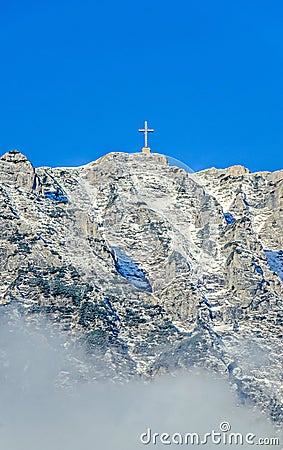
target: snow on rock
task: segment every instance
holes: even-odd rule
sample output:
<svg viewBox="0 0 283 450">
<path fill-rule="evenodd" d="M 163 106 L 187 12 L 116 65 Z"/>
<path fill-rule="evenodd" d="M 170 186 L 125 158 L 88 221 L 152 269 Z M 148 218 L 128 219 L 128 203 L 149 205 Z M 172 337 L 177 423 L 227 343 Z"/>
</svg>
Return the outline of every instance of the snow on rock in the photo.
<svg viewBox="0 0 283 450">
<path fill-rule="evenodd" d="M 254 174 L 240 166 L 220 170 L 214 169 L 193 173 L 171 165 L 163 155 L 112 153 L 82 167 L 64 168 L 34 168 L 24 155 L 13 151 L 0 158 L 0 313 L 24 315 L 28 321 L 35 322 L 46 316 L 51 327 L 59 326 L 66 333 L 65 340 L 71 343 L 84 342 L 90 359 L 81 364 L 81 375 L 88 380 L 106 377 L 125 379 L 136 376 L 152 377 L 158 374 L 193 367 L 201 367 L 230 378 L 231 383 L 237 387 L 240 396 L 245 396 L 269 413 L 273 420 L 283 421 L 280 405 L 282 342 L 281 338 L 283 285 L 282 280 L 283 219 L 282 214 L 283 171 Z M 261 364 L 259 370 L 251 370 L 250 360 L 255 360 L 260 352 L 267 353 L 267 364 Z M 243 358 L 246 342 L 249 346 Z M 92 365 L 92 359 L 102 364 Z"/>
<path fill-rule="evenodd" d="M 8 184 L 12 183 L 16 186 L 25 190 L 29 190 L 35 186 L 35 170 L 32 165 L 28 160 L 25 155 L 16 150 L 11 151 L 6 153 L 0 158 L 0 182 L 4 184 Z"/>
</svg>

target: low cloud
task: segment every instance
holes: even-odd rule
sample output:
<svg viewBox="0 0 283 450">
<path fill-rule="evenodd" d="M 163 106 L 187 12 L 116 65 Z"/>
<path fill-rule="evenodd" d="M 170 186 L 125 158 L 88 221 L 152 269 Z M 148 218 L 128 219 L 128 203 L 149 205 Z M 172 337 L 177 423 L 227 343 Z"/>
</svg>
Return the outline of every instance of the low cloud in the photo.
<svg viewBox="0 0 283 450">
<path fill-rule="evenodd" d="M 195 432 L 202 435 L 213 430 L 219 431 L 220 422 L 230 422 L 232 432 L 253 433 L 258 437 L 277 436 L 267 418 L 251 407 L 240 405 L 227 382 L 201 371 L 160 377 L 149 383 L 134 381 L 122 384 L 116 384 L 112 382 L 80 381 L 82 375 L 74 362 L 83 361 L 84 355 L 77 349 L 66 348 L 63 335 L 50 330 L 50 324 L 44 322 L 40 325 L 28 325 L 20 320 L 9 320 L 5 319 L 1 324 L 0 345 L 0 449 L 7 450 L 131 450 L 146 448 L 167 448 L 162 443 L 145 445 L 140 442 L 140 435 L 150 429 L 152 433 L 180 433 Z M 215 446 L 208 443 L 205 447 L 209 450 Z M 172 445 L 168 448 L 183 448 L 179 445 Z M 251 445 L 244 445 L 240 448 L 251 448 Z M 263 446 L 260 448 L 277 448 L 273 446 Z M 215 445 L 216 449 L 228 446 Z"/>
</svg>

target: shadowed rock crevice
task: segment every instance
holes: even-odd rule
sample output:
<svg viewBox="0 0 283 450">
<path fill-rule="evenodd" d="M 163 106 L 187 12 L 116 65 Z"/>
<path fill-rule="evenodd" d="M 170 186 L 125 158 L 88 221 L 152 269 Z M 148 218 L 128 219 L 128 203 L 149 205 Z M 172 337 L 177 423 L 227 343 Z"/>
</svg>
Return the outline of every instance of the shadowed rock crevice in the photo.
<svg viewBox="0 0 283 450">
<path fill-rule="evenodd" d="M 139 268 L 139 266 L 132 258 L 127 255 L 120 249 L 116 247 L 112 247 L 112 253 L 114 261 L 115 267 L 119 274 L 126 279 L 135 287 L 140 290 L 151 293 L 152 292 L 152 288 L 143 270 Z"/>
</svg>

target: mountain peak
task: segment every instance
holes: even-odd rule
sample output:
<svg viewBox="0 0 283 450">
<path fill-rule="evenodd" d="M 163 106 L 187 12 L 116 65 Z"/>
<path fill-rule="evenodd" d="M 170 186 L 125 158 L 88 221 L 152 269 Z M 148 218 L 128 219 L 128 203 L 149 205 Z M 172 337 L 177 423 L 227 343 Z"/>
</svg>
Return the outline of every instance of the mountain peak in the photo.
<svg viewBox="0 0 283 450">
<path fill-rule="evenodd" d="M 241 165 L 235 165 L 225 168 L 216 168 L 214 167 L 200 171 L 200 173 L 205 173 L 209 174 L 212 173 L 221 175 L 223 173 L 224 174 L 235 176 L 247 175 L 251 173 L 249 169 Z"/>
<path fill-rule="evenodd" d="M 27 157 L 19 151 L 17 150 L 10 150 L 3 155 L 1 156 L 0 161 L 12 162 L 16 163 L 21 162 L 29 162 Z"/>
<path fill-rule="evenodd" d="M 20 152 L 16 150 L 12 150 L 5 153 L 0 159 L 0 179 L 1 183 L 11 185 L 9 184 L 13 184 L 19 187 L 28 189 L 29 190 L 31 189 L 34 183 L 35 172 L 33 166 L 26 156 Z"/>
<path fill-rule="evenodd" d="M 167 157 L 159 154 L 142 154 L 112 153 L 85 166 L 74 168 L 39 168 L 35 171 L 24 155 L 14 151 L 6 154 L 0 159 L 0 256 L 2 267 L 0 274 L 0 310 L 12 316 L 15 310 L 26 317 L 28 322 L 38 323 L 44 315 L 55 328 L 59 323 L 70 343 L 82 343 L 88 357 L 79 367 L 80 376 L 91 379 L 107 377 L 126 379 L 134 376 L 151 377 L 157 374 L 193 367 L 205 368 L 228 377 L 240 397 L 253 401 L 279 423 L 283 421 L 280 406 L 282 339 L 281 341 L 283 283 L 282 186 L 281 177 L 269 181 L 267 173 L 253 174 L 240 165 L 225 169 L 211 169 L 191 175 L 167 163 Z"/>
</svg>

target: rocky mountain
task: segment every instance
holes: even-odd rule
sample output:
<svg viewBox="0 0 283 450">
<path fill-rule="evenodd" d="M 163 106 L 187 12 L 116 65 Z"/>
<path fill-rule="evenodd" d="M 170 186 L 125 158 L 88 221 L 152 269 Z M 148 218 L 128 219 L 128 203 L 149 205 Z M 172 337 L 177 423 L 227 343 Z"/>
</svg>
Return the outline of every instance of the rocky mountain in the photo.
<svg viewBox="0 0 283 450">
<path fill-rule="evenodd" d="M 87 379 L 106 377 L 121 379 L 139 376 L 147 378 L 162 373 L 199 366 L 227 376 L 241 399 L 256 403 L 279 424 L 283 421 L 282 402 L 283 195 L 283 171 L 251 173 L 244 167 L 236 166 L 221 170 L 214 168 L 191 174 L 182 169 L 169 165 L 165 156 L 157 154 L 141 154 L 112 153 L 82 167 L 64 168 L 33 167 L 24 155 L 12 150 L 0 158 L 0 257 L 0 314 L 10 317 L 19 315 L 34 323 L 45 316 L 51 325 L 65 333 L 66 345 L 77 342 L 85 348 L 87 358 L 81 363 L 81 377 Z"/>
</svg>

